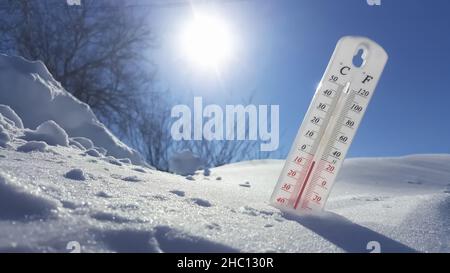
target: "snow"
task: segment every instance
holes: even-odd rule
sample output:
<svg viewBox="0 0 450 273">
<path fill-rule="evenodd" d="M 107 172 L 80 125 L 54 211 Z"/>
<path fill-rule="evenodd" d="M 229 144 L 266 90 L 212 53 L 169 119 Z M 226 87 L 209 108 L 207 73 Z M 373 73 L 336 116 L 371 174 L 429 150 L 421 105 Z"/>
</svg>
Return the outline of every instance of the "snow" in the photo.
<svg viewBox="0 0 450 273">
<path fill-rule="evenodd" d="M 199 206 L 206 207 L 211 207 L 212 205 L 209 201 L 201 198 L 191 198 L 189 199 L 188 200 L 188 201 Z"/>
<path fill-rule="evenodd" d="M 53 121 L 46 121 L 39 125 L 36 130 L 30 130 L 28 129 L 24 131 L 25 135 L 21 138 L 30 141 L 41 141 L 45 142 L 49 145 L 56 146 L 56 145 L 67 146 L 69 145 L 68 135 L 58 124 Z"/>
<path fill-rule="evenodd" d="M 172 193 L 178 196 L 183 197 L 185 196 L 185 192 L 183 191 L 176 190 L 173 190 L 169 192 Z"/>
<path fill-rule="evenodd" d="M 102 147 L 95 147 L 92 149 L 95 149 L 100 155 L 105 156 L 106 156 L 108 151 Z M 107 157 L 114 158 L 113 156 L 109 156 Z"/>
<path fill-rule="evenodd" d="M 0 112 L 0 127 L 4 129 L 11 129 L 11 127 L 14 127 L 14 122 L 7 118 L 5 118 Z"/>
<path fill-rule="evenodd" d="M 90 139 L 83 137 L 74 137 L 70 139 L 76 142 L 83 146 L 84 148 L 84 149 L 88 150 L 94 148 L 94 144 L 93 143 Z"/>
<path fill-rule="evenodd" d="M 62 128 L 71 137 L 83 137 L 89 139 L 98 147 L 103 147 L 108 154 L 117 158 L 128 158 L 135 164 L 143 165 L 145 164 L 138 152 L 130 148 L 120 141 L 101 123 L 97 119 L 89 106 L 79 101 L 65 90 L 53 77 L 42 62 L 38 61 L 31 62 L 19 57 L 14 57 L 0 54 L 0 104 L 9 106 L 21 118 L 24 127 L 33 129 L 45 122 L 52 120 Z M 10 115 L 5 112 L 5 116 L 14 121 Z M 20 128 L 19 123 L 15 126 Z M 85 143 L 79 143 L 84 146 Z"/>
<path fill-rule="evenodd" d="M 14 137 L 10 142 L 10 148 L 0 150 L 0 172 L 9 174 L 7 179 L 2 175 L 0 195 L 0 232 L 8 235 L 0 237 L 0 251 L 65 252 L 67 242 L 79 241 L 83 252 L 182 252 L 187 251 L 202 252 L 369 252 L 366 248 L 369 241 L 379 241 L 382 251 L 405 252 L 450 252 L 450 219 L 449 215 L 450 197 L 450 155 L 418 155 L 395 158 L 362 158 L 346 160 L 327 205 L 327 211 L 321 215 L 302 217 L 287 215 L 269 205 L 268 201 L 284 162 L 280 160 L 250 161 L 212 168 L 209 177 L 200 172 L 191 176 L 196 180 L 188 181 L 185 177 L 131 165 L 114 165 L 105 160 L 92 161 L 74 148 L 61 146 L 51 147 L 56 153 L 20 153 L 14 150 L 24 141 Z M 89 176 L 89 183 L 70 183 L 65 180 L 68 170 L 78 169 Z M 135 172 L 136 167 L 146 172 Z"/>
<path fill-rule="evenodd" d="M 46 152 L 48 147 L 46 143 L 42 141 L 31 141 L 17 147 L 17 151 L 27 153 L 36 151 L 41 152 Z"/>
<path fill-rule="evenodd" d="M 13 178 L 6 174 L 0 172 L 0 221 L 11 220 L 18 221 L 26 221 L 34 218 L 39 219 L 45 219 L 51 216 L 53 211 L 57 210 L 57 203 L 51 199 L 45 198 L 40 195 L 39 190 L 28 190 L 26 184 L 20 183 Z"/>
<path fill-rule="evenodd" d="M 245 181 L 244 183 L 239 184 L 239 186 L 244 187 L 249 187 L 247 188 L 251 187 L 251 185 L 249 181 Z"/>
<path fill-rule="evenodd" d="M 188 180 L 194 181 L 196 179 L 191 175 L 187 175 L 185 178 Z"/>
<path fill-rule="evenodd" d="M 84 181 L 86 180 L 86 176 L 82 169 L 73 169 L 69 171 L 63 176 L 65 177 L 72 180 Z"/>
<path fill-rule="evenodd" d="M 11 140 L 9 133 L 6 131 L 2 125 L 0 125 L 0 147 L 6 148 L 7 143 Z"/>
<path fill-rule="evenodd" d="M 122 158 L 124 159 L 119 159 L 118 158 L 119 162 L 126 164 L 131 164 L 131 160 L 127 158 Z"/>
<path fill-rule="evenodd" d="M 0 104 L 0 114 L 4 116 L 3 117 L 8 119 L 14 123 L 14 126 L 19 128 L 22 129 L 24 128 L 21 118 L 17 115 L 11 107 L 8 107 L 10 106 Z"/>
<path fill-rule="evenodd" d="M 450 252 L 450 155 L 415 155 L 393 158 L 360 158 L 346 159 L 323 214 L 300 217 L 288 215 L 269 205 L 268 201 L 284 163 L 282 160 L 265 160 L 241 162 L 198 172 L 203 161 L 189 152 L 180 153 L 171 162 L 173 174 L 154 170 L 142 162 L 137 154 L 115 138 L 95 117 L 90 109 L 67 93 L 51 76 L 41 63 L 0 55 L 0 104 L 7 105 L 0 114 L 0 246 L 0 252 L 68 252 L 67 247 L 79 243 L 82 252 L 368 252 L 374 240 L 380 244 L 382 252 Z M 19 124 L 21 118 L 25 129 Z"/>
<path fill-rule="evenodd" d="M 135 167 L 133 168 L 132 169 L 132 170 L 138 172 L 142 173 L 146 173 L 146 172 L 143 168 Z"/>
<path fill-rule="evenodd" d="M 107 198 L 111 198 L 112 196 L 107 193 L 103 191 L 101 191 L 97 193 L 96 194 L 97 197 Z"/>
<path fill-rule="evenodd" d="M 111 164 L 119 166 L 122 166 L 122 163 L 118 160 L 116 158 L 112 157 L 108 156 L 110 157 L 104 158 L 106 159 L 103 159 Z"/>
<path fill-rule="evenodd" d="M 96 150 L 94 149 L 90 149 L 86 151 L 85 154 L 93 157 L 99 157 L 103 156 Z"/>
<path fill-rule="evenodd" d="M 84 151 L 85 149 L 81 144 L 71 138 L 69 140 L 69 145 L 73 147 L 74 148 Z"/>
<path fill-rule="evenodd" d="M 130 182 L 139 182 L 142 180 L 136 176 L 125 176 L 127 177 L 123 177 L 122 180 Z"/>
</svg>

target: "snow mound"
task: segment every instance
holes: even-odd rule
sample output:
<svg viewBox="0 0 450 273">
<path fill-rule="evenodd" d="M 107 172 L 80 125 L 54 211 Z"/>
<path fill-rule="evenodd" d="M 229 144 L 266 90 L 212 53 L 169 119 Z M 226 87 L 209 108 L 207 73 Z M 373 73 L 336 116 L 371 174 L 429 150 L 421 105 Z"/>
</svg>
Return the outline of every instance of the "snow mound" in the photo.
<svg viewBox="0 0 450 273">
<path fill-rule="evenodd" d="M 17 151 L 27 153 L 36 151 L 39 152 L 46 152 L 48 147 L 46 143 L 42 141 L 30 141 L 22 145 L 17 148 Z"/>
<path fill-rule="evenodd" d="M 138 172 L 142 173 L 146 173 L 146 171 L 144 169 L 136 167 L 137 168 L 132 168 L 132 170 Z"/>
<path fill-rule="evenodd" d="M 127 158 L 123 158 L 121 159 L 117 159 L 122 163 L 127 164 L 131 164 L 131 160 Z"/>
<path fill-rule="evenodd" d="M 69 146 L 73 146 L 71 147 L 78 149 L 82 151 L 85 151 L 85 149 L 80 143 L 76 141 L 71 138 L 69 140 Z"/>
<path fill-rule="evenodd" d="M 16 114 L 14 110 L 10 107 L 6 105 L 0 104 L 0 114 L 4 116 L 3 117 L 8 119 L 14 122 L 14 126 L 20 129 L 23 129 L 24 127 L 21 118 Z"/>
<path fill-rule="evenodd" d="M 11 129 L 14 125 L 13 121 L 9 120 L 11 119 L 5 118 L 0 112 L 0 126 L 1 126 L 5 129 Z"/>
<path fill-rule="evenodd" d="M 112 157 L 109 156 L 109 157 L 103 159 L 111 164 L 118 166 L 122 166 L 122 163 L 118 160 L 116 158 Z"/>
<path fill-rule="evenodd" d="M 68 136 L 64 129 L 61 128 L 58 124 L 51 120 L 45 122 L 38 126 L 36 130 L 24 130 L 25 135 L 22 138 L 28 141 L 43 141 L 52 146 L 56 146 L 58 145 L 67 147 L 69 144 Z"/>
<path fill-rule="evenodd" d="M 89 139 L 84 137 L 74 137 L 70 139 L 74 141 L 75 141 L 81 145 L 87 150 L 94 148 L 94 144 L 93 144 L 92 140 Z"/>
<path fill-rule="evenodd" d="M 94 157 L 101 157 L 102 155 L 95 149 L 90 149 L 88 150 L 83 154 L 88 155 Z"/>
<path fill-rule="evenodd" d="M 88 105 L 81 102 L 65 90 L 53 77 L 42 62 L 38 61 L 32 62 L 19 57 L 14 57 L 0 54 L 0 102 L 11 107 L 23 121 L 23 126 L 27 128 L 35 128 L 45 121 L 52 120 L 67 132 L 70 137 L 84 137 L 90 139 L 96 146 L 101 147 L 107 150 L 108 154 L 117 158 L 129 158 L 134 164 L 145 165 L 145 163 L 137 151 L 130 148 L 119 140 L 101 123 L 98 120 Z"/>
<path fill-rule="evenodd" d="M 80 181 L 84 181 L 86 180 L 86 176 L 82 169 L 72 169 L 63 176 L 69 179 Z"/>
<path fill-rule="evenodd" d="M 188 175 L 192 175 L 203 165 L 203 161 L 192 153 L 191 151 L 185 150 L 179 153 L 175 153 L 170 159 L 169 162 L 169 170 L 174 173 L 185 176 Z"/>
<path fill-rule="evenodd" d="M 192 198 L 188 199 L 188 201 L 193 203 L 199 206 L 204 207 L 211 207 L 212 205 L 209 201 L 201 198 Z"/>
<path fill-rule="evenodd" d="M 106 156 L 108 151 L 102 147 L 95 147 L 92 149 L 94 149 L 100 154 L 104 156 Z"/>
<path fill-rule="evenodd" d="M 9 134 L 4 128 L 1 124 L 0 127 L 0 147 L 6 148 L 7 143 L 11 140 L 11 138 Z M 1 114 L 0 116 L 1 118 Z"/>
<path fill-rule="evenodd" d="M 37 191 L 33 192 L 28 189 L 23 187 L 24 185 L 18 183 L 10 176 L 0 173 L 0 220 L 24 220 L 28 218 L 46 218 L 51 215 L 53 211 L 57 209 L 57 203 L 42 196 Z"/>
<path fill-rule="evenodd" d="M 123 181 L 132 182 L 139 182 L 142 180 L 139 177 L 135 176 L 126 176 L 128 177 L 123 177 L 122 179 Z"/>
</svg>

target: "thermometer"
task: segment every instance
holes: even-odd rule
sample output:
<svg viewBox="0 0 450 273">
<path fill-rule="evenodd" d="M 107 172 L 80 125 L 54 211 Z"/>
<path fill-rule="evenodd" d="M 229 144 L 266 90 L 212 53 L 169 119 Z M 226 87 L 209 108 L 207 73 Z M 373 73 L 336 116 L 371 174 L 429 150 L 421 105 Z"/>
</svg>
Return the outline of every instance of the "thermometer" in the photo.
<svg viewBox="0 0 450 273">
<path fill-rule="evenodd" d="M 284 211 L 298 213 L 321 211 L 325 205 L 336 177 L 369 103 L 388 58 L 387 54 L 381 46 L 367 38 L 347 36 L 340 39 L 320 83 L 319 83 L 314 96 L 299 130 L 270 200 L 272 205 Z M 354 58 L 358 58 L 363 61 L 357 64 Z"/>
</svg>

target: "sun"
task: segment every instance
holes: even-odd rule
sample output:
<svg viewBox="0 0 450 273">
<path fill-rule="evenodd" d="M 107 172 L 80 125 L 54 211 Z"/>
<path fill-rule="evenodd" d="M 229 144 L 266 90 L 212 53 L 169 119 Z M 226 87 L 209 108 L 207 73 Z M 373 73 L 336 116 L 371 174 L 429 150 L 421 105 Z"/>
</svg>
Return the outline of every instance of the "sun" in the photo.
<svg viewBox="0 0 450 273">
<path fill-rule="evenodd" d="M 181 45 L 184 56 L 191 62 L 202 67 L 215 68 L 223 66 L 228 61 L 231 56 L 233 47 L 233 42 L 230 29 L 224 20 L 217 16 L 202 14 L 203 15 L 196 14 L 192 21 L 185 25 L 181 37 Z"/>
</svg>

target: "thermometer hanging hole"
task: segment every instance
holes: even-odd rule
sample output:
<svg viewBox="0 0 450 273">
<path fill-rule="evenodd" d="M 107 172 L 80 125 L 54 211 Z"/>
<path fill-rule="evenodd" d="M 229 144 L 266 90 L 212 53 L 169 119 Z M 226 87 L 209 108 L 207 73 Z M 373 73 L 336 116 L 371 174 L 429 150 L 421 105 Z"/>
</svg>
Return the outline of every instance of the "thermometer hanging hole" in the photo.
<svg viewBox="0 0 450 273">
<path fill-rule="evenodd" d="M 363 48 L 359 48 L 357 51 L 356 55 L 353 56 L 353 61 L 352 59 L 353 66 L 357 67 L 358 68 L 362 67 L 365 63 L 366 51 L 367 50 Z"/>
</svg>

